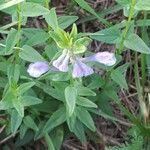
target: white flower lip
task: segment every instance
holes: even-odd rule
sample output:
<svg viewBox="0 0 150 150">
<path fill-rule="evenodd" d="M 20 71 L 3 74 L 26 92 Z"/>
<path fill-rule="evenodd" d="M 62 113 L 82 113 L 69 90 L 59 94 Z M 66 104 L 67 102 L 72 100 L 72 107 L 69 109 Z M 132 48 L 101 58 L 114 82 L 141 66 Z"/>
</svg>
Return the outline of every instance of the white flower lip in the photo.
<svg viewBox="0 0 150 150">
<path fill-rule="evenodd" d="M 27 72 L 28 72 L 30 76 L 37 78 L 41 76 L 41 75 L 45 73 L 49 70 L 49 66 L 47 62 L 34 62 L 36 63 L 31 63 L 28 67 Z"/>
</svg>

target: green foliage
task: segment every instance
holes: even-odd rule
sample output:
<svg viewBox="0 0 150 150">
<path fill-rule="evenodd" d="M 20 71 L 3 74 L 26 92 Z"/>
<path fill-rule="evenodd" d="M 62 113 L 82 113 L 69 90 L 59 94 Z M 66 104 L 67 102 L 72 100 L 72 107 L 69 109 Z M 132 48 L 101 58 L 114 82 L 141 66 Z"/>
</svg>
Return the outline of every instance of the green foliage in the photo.
<svg viewBox="0 0 150 150">
<path fill-rule="evenodd" d="M 65 12 L 65 15 L 58 16 L 56 10 L 51 4 L 49 10 L 49 0 L 42 1 L 40 0 L 0 0 L 1 20 L 4 15 L 9 16 L 11 22 L 5 25 L 0 27 L 0 94 L 0 125 L 4 125 L 6 129 L 1 138 L 5 136 L 16 136 L 14 139 L 16 149 L 20 149 L 33 141 L 41 138 L 45 139 L 48 150 L 60 150 L 64 140 L 70 136 L 75 135 L 84 145 L 89 139 L 89 133 L 96 135 L 95 117 L 100 116 L 114 123 L 126 124 L 125 122 L 115 117 L 111 103 L 115 103 L 128 119 L 135 128 L 139 131 L 138 136 L 129 136 L 132 140 L 128 138 L 126 142 L 118 147 L 108 147 L 107 150 L 142 150 L 143 143 L 148 145 L 146 139 L 150 138 L 149 117 L 149 107 L 150 103 L 148 98 L 150 97 L 149 86 L 149 77 L 150 73 L 149 68 L 150 64 L 149 57 L 150 53 L 148 27 L 150 24 L 149 16 L 150 4 L 149 0 L 116 0 L 115 7 L 106 9 L 101 12 L 97 12 L 84 0 L 74 0 L 75 8 L 80 7 L 89 14 L 86 16 L 75 16 L 79 13 L 71 12 L 69 7 Z M 85 61 L 85 57 L 91 54 L 88 50 L 90 44 L 93 46 L 92 39 L 104 43 L 113 45 L 116 58 L 116 64 L 109 67 L 89 61 Z M 122 102 L 119 96 L 121 91 L 127 90 L 129 93 L 131 85 L 137 91 L 140 108 L 141 110 L 138 115 L 131 113 Z M 27 68 L 30 62 L 48 62 L 49 71 L 38 78 L 28 77 Z M 99 27 L 95 28 L 93 33 L 82 33 L 81 25 L 88 21 L 92 21 L 96 19 L 105 26 L 99 32 Z M 85 77 L 77 78 L 71 76 L 76 64 L 78 67 L 77 73 L 86 69 L 78 61 L 83 63 L 89 67 L 93 67 L 94 74 L 86 77 L 87 72 L 85 70 Z M 110 23 L 105 17 L 118 11 L 122 10 L 127 19 L 123 17 L 122 22 L 118 22 Z M 62 66 L 64 62 L 68 65 L 68 71 L 60 72 L 58 68 L 54 68 L 54 60 L 57 66 Z M 131 74 L 134 67 L 135 82 L 128 84 L 127 77 L 130 70 Z M 126 62 L 123 56 L 129 49 L 130 55 L 130 63 Z M 35 24 L 40 28 L 35 28 L 34 25 L 28 25 L 36 19 L 39 20 L 44 24 Z M 61 56 L 64 49 L 69 51 L 69 60 L 66 60 L 66 56 Z M 87 58 L 95 59 L 106 59 L 105 56 L 101 58 L 97 54 Z M 39 71 L 43 67 L 33 67 L 34 72 Z M 97 70 L 101 72 L 103 68 L 102 76 L 96 72 Z M 1 114 L 3 121 L 1 122 Z"/>
</svg>

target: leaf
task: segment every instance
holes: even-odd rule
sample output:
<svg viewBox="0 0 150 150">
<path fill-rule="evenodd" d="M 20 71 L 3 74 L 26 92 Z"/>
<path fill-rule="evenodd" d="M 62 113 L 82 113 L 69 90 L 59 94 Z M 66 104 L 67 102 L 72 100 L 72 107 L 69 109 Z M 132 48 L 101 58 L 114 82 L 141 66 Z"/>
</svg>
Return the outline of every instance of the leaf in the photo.
<svg viewBox="0 0 150 150">
<path fill-rule="evenodd" d="M 149 11 L 150 9 L 150 1 L 148 0 L 140 0 L 136 3 L 135 8 L 137 10 L 142 10 Z"/>
<path fill-rule="evenodd" d="M 21 48 L 23 48 L 23 50 L 21 50 L 19 54 L 20 58 L 22 58 L 22 59 L 30 62 L 45 61 L 45 60 L 36 50 L 29 46 L 25 45 Z"/>
<path fill-rule="evenodd" d="M 98 94 L 96 98 L 97 104 L 99 109 L 105 113 L 110 116 L 113 116 L 114 115 L 112 105 L 111 107 L 110 99 L 107 94 L 107 89 L 103 91 Z"/>
<path fill-rule="evenodd" d="M 9 82 L 12 82 L 12 80 L 17 83 L 19 79 L 20 75 L 20 65 L 16 64 L 11 64 L 7 66 L 7 74 Z"/>
<path fill-rule="evenodd" d="M 111 77 L 113 81 L 114 81 L 119 85 L 121 86 L 119 87 L 126 89 L 127 91 L 128 87 L 126 80 L 125 76 L 126 77 L 125 75 L 127 74 L 123 74 L 118 68 L 114 70 L 111 72 Z"/>
<path fill-rule="evenodd" d="M 3 55 L 8 55 L 12 54 L 14 50 L 13 49 L 17 42 L 19 38 L 19 35 L 17 30 L 13 29 L 12 28 L 9 32 L 9 33 L 6 40 L 6 46 L 4 50 L 4 52 L 1 52 L 5 54 Z"/>
<path fill-rule="evenodd" d="M 23 94 L 28 90 L 35 85 L 35 82 L 26 82 L 28 83 L 24 83 L 19 86 L 17 90 L 18 90 L 21 95 Z"/>
<path fill-rule="evenodd" d="M 39 130 L 33 119 L 29 116 L 25 116 L 27 117 L 24 117 L 23 121 L 25 125 L 29 128 L 34 129 L 32 130 L 38 131 Z"/>
<path fill-rule="evenodd" d="M 53 88 L 52 87 L 47 85 L 40 82 L 38 82 L 37 81 L 36 86 L 46 93 L 47 94 L 56 99 L 61 101 L 65 100 L 64 96 L 64 92 Z"/>
<path fill-rule="evenodd" d="M 84 97 L 78 97 L 77 100 L 77 104 L 81 106 L 95 108 L 97 108 L 97 105 L 88 99 Z"/>
<path fill-rule="evenodd" d="M 0 10 L 2 10 L 10 7 L 18 4 L 26 0 L 12 0 L 10 1 L 9 1 L 5 3 L 0 5 Z"/>
<path fill-rule="evenodd" d="M 43 133 L 49 132 L 54 128 L 66 121 L 66 112 L 65 107 L 62 107 L 60 108 L 52 114 L 52 115 L 46 123 L 43 130 Z"/>
<path fill-rule="evenodd" d="M 6 93 L 3 94 L 3 97 L 1 101 L 0 102 L 0 110 L 6 110 L 10 108 L 13 108 L 12 98 L 13 100 L 14 96 L 10 90 L 7 90 Z"/>
<path fill-rule="evenodd" d="M 146 54 L 150 54 L 150 49 L 144 42 L 137 34 L 130 34 L 126 40 L 124 42 L 124 46 L 132 50 L 142 53 Z"/>
<path fill-rule="evenodd" d="M 24 107 L 21 101 L 20 97 L 17 98 L 12 100 L 14 108 L 17 110 L 18 114 L 22 117 L 24 117 Z"/>
<path fill-rule="evenodd" d="M 78 32 L 76 24 L 73 24 L 72 29 L 70 33 L 70 38 L 76 39 L 77 37 Z M 89 42 L 89 37 L 88 40 Z M 85 38 L 85 40 L 86 40 L 86 39 Z M 81 42 L 81 44 L 82 44 L 82 43 Z M 88 44 L 87 45 L 88 47 Z"/>
<path fill-rule="evenodd" d="M 22 120 L 22 118 L 15 109 L 13 109 L 11 115 L 11 131 L 14 135 L 21 124 Z"/>
<path fill-rule="evenodd" d="M 48 133 L 46 133 L 45 136 L 45 140 L 47 144 L 48 148 L 48 150 L 55 150 L 52 140 Z"/>
<path fill-rule="evenodd" d="M 88 86 L 86 86 L 90 89 L 97 89 L 103 86 L 104 84 L 105 86 L 105 82 L 103 78 L 96 74 L 95 74 L 90 77 L 91 79 L 91 80 Z"/>
<path fill-rule="evenodd" d="M 25 2 L 27 3 L 23 3 L 21 6 L 21 12 L 22 16 L 30 17 L 34 17 L 48 14 L 49 12 L 50 11 L 39 4 L 31 2 Z"/>
<path fill-rule="evenodd" d="M 75 107 L 77 95 L 77 89 L 76 88 L 72 86 L 68 86 L 67 88 L 66 86 L 65 93 L 66 106 L 67 104 L 66 108 L 67 106 L 68 115 L 71 116 L 73 114 Z"/>
<path fill-rule="evenodd" d="M 24 33 L 27 38 L 28 38 L 26 42 L 25 41 L 25 45 L 34 46 L 34 45 L 43 44 L 46 42 L 49 37 L 49 34 L 45 32 L 45 31 L 41 29 L 30 28 L 26 28 L 24 29 L 23 30 L 23 35 Z"/>
<path fill-rule="evenodd" d="M 78 18 L 78 16 L 62 16 L 58 17 L 58 24 L 60 28 L 65 29 L 74 23 Z"/>
<path fill-rule="evenodd" d="M 56 128 L 58 129 L 54 130 L 50 133 L 51 137 L 51 138 L 56 149 L 56 150 L 60 150 L 61 148 L 61 144 L 62 146 L 64 136 L 64 132 L 63 128 L 59 127 L 61 128 Z"/>
<path fill-rule="evenodd" d="M 130 5 L 130 0 L 122 0 L 124 1 L 120 0 L 116 0 L 116 2 L 125 7 L 125 6 Z"/>
<path fill-rule="evenodd" d="M 21 124 L 19 132 L 20 134 L 20 139 L 23 139 L 25 135 L 26 134 L 28 129 L 26 125 L 25 127 L 25 124 Z"/>
<path fill-rule="evenodd" d="M 77 3 L 79 3 L 77 4 L 85 10 L 92 14 L 97 18 L 103 23 L 109 26 L 110 24 L 111 23 L 107 22 L 108 21 L 104 19 L 97 14 L 94 10 L 94 9 L 91 8 L 85 0 L 73 0 Z"/>
<path fill-rule="evenodd" d="M 29 106 L 38 104 L 42 103 L 42 100 L 38 98 L 31 96 L 23 96 L 21 97 L 23 106 Z"/>
<path fill-rule="evenodd" d="M 86 109 L 79 107 L 77 107 L 76 110 L 77 117 L 78 117 L 80 121 L 84 124 L 91 130 L 94 132 L 96 131 L 96 129 L 92 118 L 88 111 Z"/>
<path fill-rule="evenodd" d="M 50 13 L 44 16 L 46 21 L 48 24 L 54 31 L 58 29 L 58 24 L 57 17 L 56 13 L 55 8 L 53 8 L 48 12 Z"/>
<path fill-rule="evenodd" d="M 119 27 L 109 27 L 111 28 L 104 29 L 95 33 L 93 33 L 90 37 L 95 40 L 104 42 L 109 44 L 113 44 L 117 43 L 117 41 L 120 37 L 121 33 L 119 29 L 117 28 Z"/>
<path fill-rule="evenodd" d="M 83 125 L 77 118 L 77 122 L 76 120 L 72 133 L 73 132 L 82 143 L 85 143 L 87 141 L 86 138 L 85 132 L 84 129 Z"/>
<path fill-rule="evenodd" d="M 87 37 L 82 37 L 84 38 L 81 38 L 75 41 L 73 46 L 73 50 L 75 54 L 77 54 L 84 53 L 87 49 L 87 47 L 91 41 L 91 39 Z"/>
<path fill-rule="evenodd" d="M 96 96 L 96 93 L 89 89 L 90 88 L 84 87 L 79 87 L 77 88 L 78 92 L 78 95 L 83 96 Z"/>
</svg>

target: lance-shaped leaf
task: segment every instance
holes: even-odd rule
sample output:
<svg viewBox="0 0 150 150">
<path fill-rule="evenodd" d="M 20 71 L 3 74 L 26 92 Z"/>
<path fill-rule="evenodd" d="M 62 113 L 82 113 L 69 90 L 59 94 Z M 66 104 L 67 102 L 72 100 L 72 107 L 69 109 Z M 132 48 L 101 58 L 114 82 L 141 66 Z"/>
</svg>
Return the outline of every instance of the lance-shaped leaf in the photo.
<svg viewBox="0 0 150 150">
<path fill-rule="evenodd" d="M 66 106 L 67 108 L 68 114 L 70 117 L 73 113 L 75 108 L 77 95 L 77 89 L 76 88 L 72 86 L 68 86 L 67 88 L 66 86 L 65 93 Z"/>
</svg>

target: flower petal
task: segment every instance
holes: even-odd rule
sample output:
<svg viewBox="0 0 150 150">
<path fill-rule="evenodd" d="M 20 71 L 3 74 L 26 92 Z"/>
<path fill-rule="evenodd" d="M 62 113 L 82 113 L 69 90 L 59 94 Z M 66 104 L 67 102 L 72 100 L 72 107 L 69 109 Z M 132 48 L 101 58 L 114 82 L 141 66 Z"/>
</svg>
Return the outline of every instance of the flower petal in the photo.
<svg viewBox="0 0 150 150">
<path fill-rule="evenodd" d="M 98 62 L 108 66 L 111 66 L 115 64 L 116 62 L 116 58 L 114 53 L 106 52 L 99 52 L 91 56 L 85 58 L 82 60 L 86 62 L 93 61 Z"/>
<path fill-rule="evenodd" d="M 72 74 L 73 78 L 77 78 L 90 75 L 94 73 L 93 69 L 80 61 L 81 60 L 77 59 L 76 60 L 74 63 L 73 70 Z"/>
<path fill-rule="evenodd" d="M 36 78 L 41 76 L 41 75 L 45 73 L 49 70 L 49 66 L 48 63 L 44 62 L 34 62 L 36 63 L 31 63 L 28 68 L 27 71 L 29 74 L 31 76 Z"/>
<path fill-rule="evenodd" d="M 53 66 L 57 68 L 59 71 L 66 72 L 68 71 L 68 65 L 70 56 L 69 55 L 67 51 L 65 49 L 62 54 L 61 53 L 60 57 L 57 57 L 59 58 L 53 61 Z"/>
</svg>

